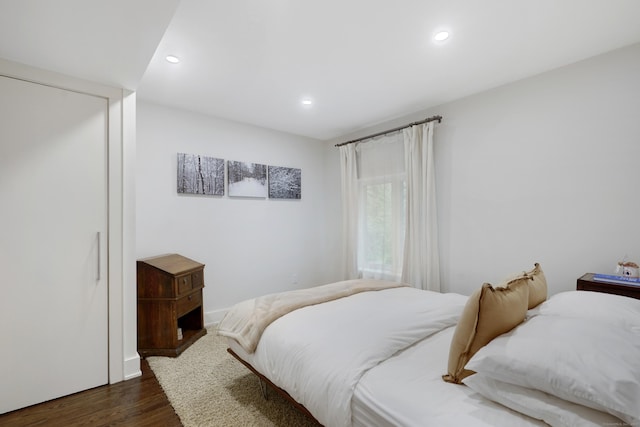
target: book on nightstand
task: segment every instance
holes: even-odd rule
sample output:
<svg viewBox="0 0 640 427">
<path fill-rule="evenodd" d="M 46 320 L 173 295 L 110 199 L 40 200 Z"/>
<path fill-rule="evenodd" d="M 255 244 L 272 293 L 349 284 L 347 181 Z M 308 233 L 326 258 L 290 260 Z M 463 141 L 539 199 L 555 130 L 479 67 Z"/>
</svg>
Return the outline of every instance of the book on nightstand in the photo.
<svg viewBox="0 0 640 427">
<path fill-rule="evenodd" d="M 640 278 L 634 277 L 600 274 L 593 274 L 593 280 L 596 281 L 610 283 L 622 284 L 634 286 L 640 286 Z"/>
</svg>

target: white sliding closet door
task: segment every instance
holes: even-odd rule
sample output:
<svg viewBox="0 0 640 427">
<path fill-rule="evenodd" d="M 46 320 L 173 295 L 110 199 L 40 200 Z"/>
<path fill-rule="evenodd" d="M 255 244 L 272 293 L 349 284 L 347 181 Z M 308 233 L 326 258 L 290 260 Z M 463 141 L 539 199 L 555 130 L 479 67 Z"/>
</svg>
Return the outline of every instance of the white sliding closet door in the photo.
<svg viewBox="0 0 640 427">
<path fill-rule="evenodd" d="M 5 412 L 108 383 L 107 214 L 107 141 L 108 101 L 102 98 L 0 76 L 0 323 L 2 348 L 0 352 L 0 414 Z"/>
</svg>

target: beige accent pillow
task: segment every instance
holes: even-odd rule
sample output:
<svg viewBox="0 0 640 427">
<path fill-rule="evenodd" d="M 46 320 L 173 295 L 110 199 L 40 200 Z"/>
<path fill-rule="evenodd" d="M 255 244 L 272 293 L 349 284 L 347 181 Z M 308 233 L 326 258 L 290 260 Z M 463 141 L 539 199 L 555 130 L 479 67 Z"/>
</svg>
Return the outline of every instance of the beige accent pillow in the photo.
<svg viewBox="0 0 640 427">
<path fill-rule="evenodd" d="M 546 300 L 548 291 L 546 279 L 539 263 L 535 263 L 534 268 L 530 271 L 525 271 L 512 275 L 499 284 L 498 287 L 505 287 L 510 283 L 520 278 L 527 277 L 529 280 L 529 294 L 528 309 L 531 309 L 535 307 Z"/>
<path fill-rule="evenodd" d="M 533 270 L 524 273 L 529 279 L 529 293 L 528 308 L 531 309 L 543 302 L 546 301 L 548 293 L 548 288 L 546 278 L 538 262 L 535 266 Z"/>
<path fill-rule="evenodd" d="M 523 275 L 508 282 L 505 287 L 494 287 L 486 282 L 481 288 L 469 297 L 455 331 L 451 343 L 448 364 L 448 373 L 442 376 L 446 382 L 460 383 L 466 377 L 475 372 L 464 369 L 466 364 L 477 351 L 496 337 L 511 330 L 525 319 L 529 298 L 529 278 Z"/>
</svg>

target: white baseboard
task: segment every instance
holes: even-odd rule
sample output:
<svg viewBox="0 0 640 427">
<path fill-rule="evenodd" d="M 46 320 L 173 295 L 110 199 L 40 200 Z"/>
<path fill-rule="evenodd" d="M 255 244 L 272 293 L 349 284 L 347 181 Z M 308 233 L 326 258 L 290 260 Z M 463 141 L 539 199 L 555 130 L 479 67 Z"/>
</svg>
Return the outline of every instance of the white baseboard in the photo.
<svg viewBox="0 0 640 427">
<path fill-rule="evenodd" d="M 217 325 L 222 319 L 228 310 L 229 309 L 219 309 L 221 310 L 217 310 L 206 312 L 204 314 L 204 319 L 205 327 L 208 327 Z"/>
<path fill-rule="evenodd" d="M 124 381 L 141 376 L 142 374 L 140 367 L 140 357 L 136 353 L 136 356 L 124 360 Z"/>
</svg>

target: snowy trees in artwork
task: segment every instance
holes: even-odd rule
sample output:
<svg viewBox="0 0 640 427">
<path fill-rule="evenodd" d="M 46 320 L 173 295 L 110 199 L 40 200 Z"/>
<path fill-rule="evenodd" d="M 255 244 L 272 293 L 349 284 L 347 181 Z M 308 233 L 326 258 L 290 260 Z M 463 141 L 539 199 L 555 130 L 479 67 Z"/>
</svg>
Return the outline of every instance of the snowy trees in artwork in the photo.
<svg viewBox="0 0 640 427">
<path fill-rule="evenodd" d="M 246 197 L 267 197 L 267 169 L 266 165 L 261 164 L 233 161 L 228 161 L 228 182 L 229 196 Z"/>
<path fill-rule="evenodd" d="M 228 195 L 235 197 L 251 197 L 279 199 L 301 199 L 301 169 L 265 165 L 261 164 L 236 161 L 227 161 L 227 173 Z M 225 175 L 224 160 L 195 154 L 177 153 L 177 192 L 182 193 L 223 196 L 225 192 Z M 268 170 L 268 183 L 267 180 L 267 168 Z"/>
<path fill-rule="evenodd" d="M 269 174 L 269 198 L 286 199 L 301 199 L 301 169 L 283 167 L 269 166 L 268 170 Z"/>
<path fill-rule="evenodd" d="M 177 153 L 177 193 L 184 193 L 210 195 L 220 196 L 224 195 L 224 160 L 216 158 L 192 154 Z"/>
</svg>

